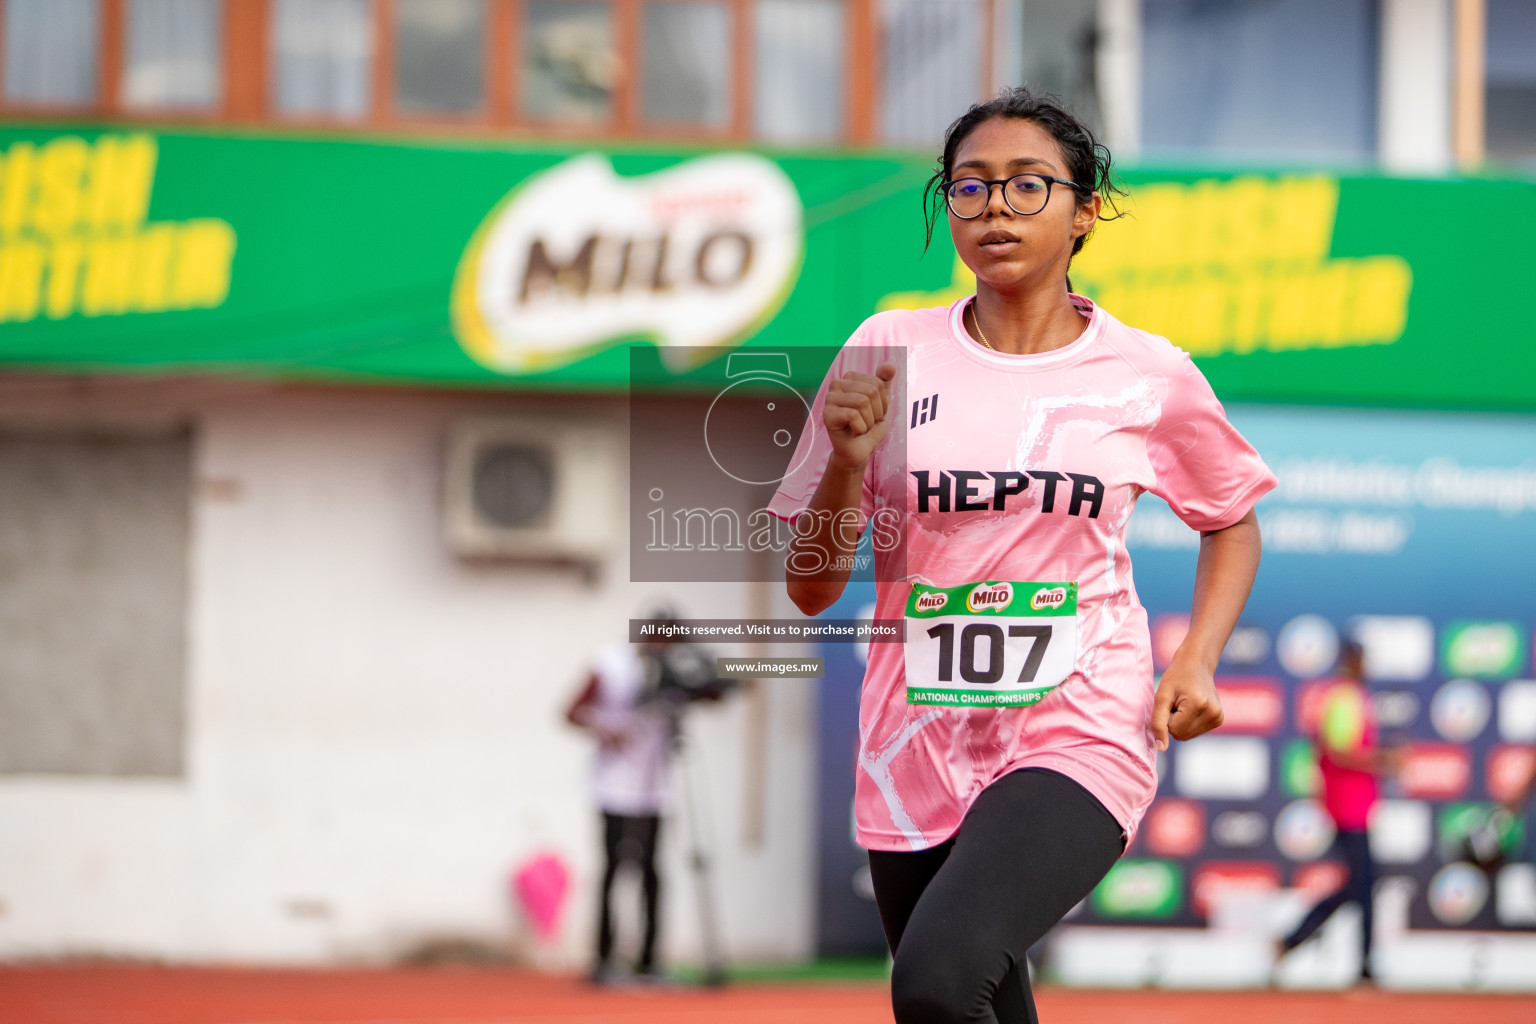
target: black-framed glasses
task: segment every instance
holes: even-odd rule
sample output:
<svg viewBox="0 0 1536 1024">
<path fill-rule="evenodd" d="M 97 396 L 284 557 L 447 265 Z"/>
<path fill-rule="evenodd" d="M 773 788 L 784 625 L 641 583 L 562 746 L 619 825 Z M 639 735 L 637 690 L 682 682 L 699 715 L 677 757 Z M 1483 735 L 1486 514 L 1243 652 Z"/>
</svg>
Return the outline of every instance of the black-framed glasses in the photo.
<svg viewBox="0 0 1536 1024">
<path fill-rule="evenodd" d="M 1016 214 L 1027 216 L 1039 213 L 1048 203 L 1052 185 L 1061 184 L 1075 190 L 1083 187 L 1077 183 L 1062 178 L 1036 173 L 1022 173 L 1006 179 L 989 180 L 971 177 L 959 178 L 942 184 L 941 189 L 950 211 L 959 219 L 975 219 L 984 213 L 990 201 L 992 186 L 1001 186 L 1005 203 Z"/>
</svg>

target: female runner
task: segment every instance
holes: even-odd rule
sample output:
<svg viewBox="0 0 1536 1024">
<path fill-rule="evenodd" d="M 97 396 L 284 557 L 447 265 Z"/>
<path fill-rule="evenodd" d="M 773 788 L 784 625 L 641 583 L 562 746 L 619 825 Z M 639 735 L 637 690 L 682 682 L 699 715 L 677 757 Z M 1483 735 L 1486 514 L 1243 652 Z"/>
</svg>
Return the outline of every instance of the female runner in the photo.
<svg viewBox="0 0 1536 1024">
<path fill-rule="evenodd" d="M 1110 178 L 1110 156 L 1060 103 L 1019 88 L 972 108 L 950 126 L 928 198 L 945 203 L 954 246 L 976 277 L 976 292 L 945 308 L 880 313 L 860 326 L 835 361 L 771 510 L 797 524 L 787 577 L 790 596 L 807 615 L 827 609 L 842 593 L 859 533 L 874 518 L 878 619 L 906 618 L 905 644 L 871 644 L 861 701 L 856 816 L 893 962 L 892 995 L 898 1024 L 962 1021 L 1036 1021 L 1024 953 L 1096 885 L 1121 854 L 1156 792 L 1155 752 L 1221 725 L 1213 672 L 1254 580 L 1261 546 L 1252 506 L 1276 481 L 1250 445 L 1233 429 L 1203 376 L 1171 342 L 1128 326 L 1069 290 L 1068 266 L 1095 225 Z M 1125 541 L 1127 520 L 1141 491 L 1153 492 L 1202 535 L 1188 634 L 1154 690 L 1147 617 L 1136 596 Z"/>
</svg>

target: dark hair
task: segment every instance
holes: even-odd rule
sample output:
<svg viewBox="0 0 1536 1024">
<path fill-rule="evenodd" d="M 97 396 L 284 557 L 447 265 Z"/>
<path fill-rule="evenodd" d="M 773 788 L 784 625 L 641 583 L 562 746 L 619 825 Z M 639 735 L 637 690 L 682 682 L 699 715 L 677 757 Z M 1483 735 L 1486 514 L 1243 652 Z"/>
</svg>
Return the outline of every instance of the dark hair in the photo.
<svg viewBox="0 0 1536 1024">
<path fill-rule="evenodd" d="M 1127 195 L 1111 178 L 1111 156 L 1107 148 L 1097 141 L 1092 131 L 1070 111 L 1057 96 L 1033 92 L 1024 86 L 1006 88 L 991 100 L 973 105 L 947 128 L 938 165 L 926 184 L 923 199 L 926 223 L 925 252 L 929 245 L 938 215 L 945 208 L 942 186 L 948 179 L 957 151 L 966 138 L 980 125 L 995 118 L 1009 118 L 1032 122 L 1052 136 L 1059 146 L 1066 161 L 1069 177 L 1079 185 L 1073 190 L 1080 205 L 1089 202 L 1095 193 L 1100 194 L 1114 214 L 1100 219 L 1113 220 L 1120 215 L 1114 197 Z M 1086 234 L 1075 240 L 1072 255 L 1080 252 L 1087 238 Z"/>
</svg>

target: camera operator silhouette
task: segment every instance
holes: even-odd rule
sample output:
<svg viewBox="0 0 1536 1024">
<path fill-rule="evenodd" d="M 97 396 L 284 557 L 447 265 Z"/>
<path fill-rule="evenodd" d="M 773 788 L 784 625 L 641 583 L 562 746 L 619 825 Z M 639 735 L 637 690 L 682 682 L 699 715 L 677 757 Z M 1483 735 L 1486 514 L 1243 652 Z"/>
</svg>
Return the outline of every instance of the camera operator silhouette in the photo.
<svg viewBox="0 0 1536 1024">
<path fill-rule="evenodd" d="M 620 867 L 628 862 L 640 871 L 644 917 L 641 948 L 633 970 L 636 981 L 658 980 L 662 975 L 656 957 L 660 879 L 655 859 L 662 818 L 671 806 L 671 759 L 680 742 L 682 717 L 688 705 L 699 700 L 718 701 L 734 683 L 716 678 L 712 664 L 695 646 L 672 639 L 668 630 L 679 621 L 673 609 L 659 605 L 644 617 L 654 637 L 641 644 L 614 643 L 597 651 L 589 676 L 565 715 L 570 723 L 591 733 L 597 742 L 590 790 L 602 816 L 604 859 L 595 957 L 589 979 L 596 985 L 612 984 L 623 977 L 613 964 L 614 936 L 611 892 Z"/>
</svg>

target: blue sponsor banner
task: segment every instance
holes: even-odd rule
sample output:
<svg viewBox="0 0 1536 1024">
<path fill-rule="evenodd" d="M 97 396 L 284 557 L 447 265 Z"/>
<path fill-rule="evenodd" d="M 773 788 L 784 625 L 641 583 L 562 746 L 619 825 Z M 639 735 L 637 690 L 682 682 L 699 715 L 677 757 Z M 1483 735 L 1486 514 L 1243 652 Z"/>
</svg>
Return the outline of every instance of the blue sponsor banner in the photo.
<svg viewBox="0 0 1536 1024">
<path fill-rule="evenodd" d="M 1326 855 L 1333 827 L 1311 796 L 1317 783 L 1311 736 L 1319 696 L 1334 672 L 1339 644 L 1351 636 L 1366 647 L 1366 671 L 1382 741 L 1404 747 L 1402 773 L 1385 783 L 1371 831 L 1380 876 L 1398 899 L 1407 898 L 1411 927 L 1536 928 L 1536 881 L 1519 819 L 1501 828 L 1506 865 L 1488 873 L 1464 864 L 1464 833 L 1522 780 L 1536 757 L 1536 676 L 1530 655 L 1536 608 L 1536 419 L 1521 416 L 1234 406 L 1229 415 L 1276 472 L 1281 484 L 1258 507 L 1265 548 L 1259 579 L 1218 675 L 1229 722 L 1217 733 L 1174 748 L 1164 760 L 1159 797 L 1144 825 L 1134 853 L 1178 863 L 1189 879 L 1189 903 L 1167 923 L 1199 924 L 1224 888 L 1288 886 L 1322 890 L 1339 879 Z M 1200 538 L 1150 495 L 1132 518 L 1129 534 L 1137 589 L 1150 617 L 1159 669 L 1182 637 Z M 1081 919 L 1104 920 L 1093 905 Z"/>
</svg>

